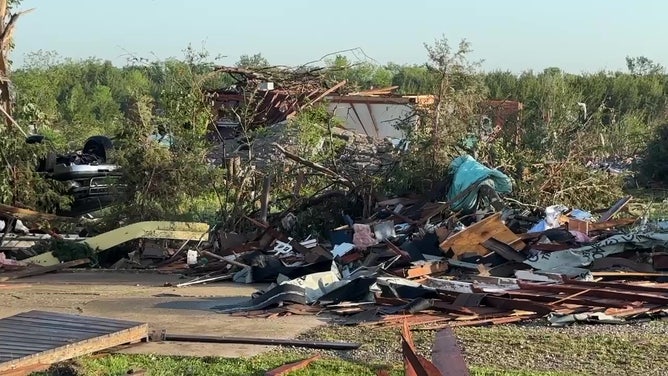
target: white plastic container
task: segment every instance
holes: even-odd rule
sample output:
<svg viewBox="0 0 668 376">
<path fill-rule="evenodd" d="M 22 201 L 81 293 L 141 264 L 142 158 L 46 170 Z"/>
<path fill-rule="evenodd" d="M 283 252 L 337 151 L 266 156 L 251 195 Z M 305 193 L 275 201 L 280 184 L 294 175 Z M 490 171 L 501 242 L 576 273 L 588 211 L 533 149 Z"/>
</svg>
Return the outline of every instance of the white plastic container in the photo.
<svg viewBox="0 0 668 376">
<path fill-rule="evenodd" d="M 189 265 L 193 265 L 197 264 L 198 260 L 198 252 L 194 250 L 188 250 L 187 253 L 187 264 Z"/>
</svg>

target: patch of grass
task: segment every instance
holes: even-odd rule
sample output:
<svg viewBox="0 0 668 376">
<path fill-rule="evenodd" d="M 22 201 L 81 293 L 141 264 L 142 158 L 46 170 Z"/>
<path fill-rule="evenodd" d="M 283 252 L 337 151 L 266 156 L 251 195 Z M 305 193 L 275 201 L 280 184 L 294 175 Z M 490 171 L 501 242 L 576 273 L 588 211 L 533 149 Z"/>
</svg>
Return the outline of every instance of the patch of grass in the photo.
<svg viewBox="0 0 668 376">
<path fill-rule="evenodd" d="M 621 326 L 599 325 L 576 326 L 564 328 L 551 328 L 539 323 L 530 325 L 505 325 L 488 327 L 456 328 L 456 332 L 472 375 L 477 376 L 559 376 L 608 375 L 664 375 L 665 355 L 668 351 L 668 320 Z M 106 376 L 127 375 L 129 370 L 146 370 L 148 376 L 166 376 L 263 375 L 267 370 L 320 353 L 323 357 L 304 369 L 289 374 L 295 376 L 375 375 L 378 369 L 388 369 L 393 376 L 403 375 L 399 330 L 370 327 L 350 327 L 331 325 L 311 330 L 300 337 L 304 339 L 361 342 L 360 349 L 352 351 L 331 351 L 289 348 L 280 348 L 251 358 L 179 357 L 116 354 L 105 357 L 84 357 L 77 360 L 79 375 Z M 415 331 L 413 335 L 418 351 L 430 359 L 435 331 Z M 46 372 L 42 376 L 59 376 L 63 374 Z"/>
<path fill-rule="evenodd" d="M 559 329 L 540 326 L 519 326 L 513 325 L 484 328 L 461 328 L 457 330 L 458 337 L 462 342 L 468 364 L 482 367 L 493 364 L 500 369 L 509 369 L 533 371 L 552 371 L 586 375 L 661 375 L 664 371 L 663 366 L 665 355 L 668 350 L 668 341 L 666 337 L 668 326 L 666 322 L 652 322 L 648 324 L 616 326 L 577 326 Z"/>
<path fill-rule="evenodd" d="M 144 355 L 132 355 L 116 354 L 100 358 L 87 357 L 79 358 L 77 368 L 80 375 L 103 376 L 115 376 L 128 375 L 130 370 L 145 370 L 149 376 L 216 376 L 220 375 L 237 376 L 264 375 L 265 371 L 305 358 L 300 354 L 288 351 L 271 352 L 246 359 L 242 358 L 192 357 L 179 357 Z M 335 358 L 326 357 L 312 363 L 305 369 L 293 372 L 290 376 L 339 375 L 375 375 L 379 367 Z M 391 369 L 391 375 L 402 375 L 404 371 L 400 368 Z M 33 375 L 53 376 L 57 375 L 51 371 Z"/>
<path fill-rule="evenodd" d="M 634 197 L 633 201 L 629 205 L 629 211 L 632 215 L 637 216 L 649 215 L 649 219 L 668 219 L 668 189 L 647 189 L 638 189 L 630 190 L 626 192 Z"/>
<path fill-rule="evenodd" d="M 81 375 L 102 376 L 125 376 L 140 371 L 148 371 L 146 375 L 155 376 L 217 376 L 221 375 L 232 376 L 261 376 L 267 371 L 283 364 L 299 360 L 303 356 L 283 352 L 279 353 L 274 352 L 247 359 L 236 359 L 205 357 L 204 358 L 114 354 L 101 358 L 85 357 L 81 358 L 74 364 L 68 364 L 66 368 L 62 367 L 56 368 L 46 372 L 33 374 L 33 376 L 77 376 Z M 307 368 L 290 373 L 290 376 L 347 376 L 351 375 L 374 376 L 379 369 L 389 370 L 391 376 L 399 376 L 404 375 L 403 364 L 396 364 L 392 366 L 379 367 L 333 358 L 323 358 L 310 364 Z M 575 374 L 570 373 L 531 371 L 511 371 L 485 367 L 473 367 L 470 372 L 474 376 L 570 376 Z"/>
<path fill-rule="evenodd" d="M 471 371 L 472 376 L 582 376 L 581 374 L 573 373 L 554 372 L 546 371 L 511 371 L 499 369 L 484 367 L 472 367 L 470 371 Z"/>
</svg>

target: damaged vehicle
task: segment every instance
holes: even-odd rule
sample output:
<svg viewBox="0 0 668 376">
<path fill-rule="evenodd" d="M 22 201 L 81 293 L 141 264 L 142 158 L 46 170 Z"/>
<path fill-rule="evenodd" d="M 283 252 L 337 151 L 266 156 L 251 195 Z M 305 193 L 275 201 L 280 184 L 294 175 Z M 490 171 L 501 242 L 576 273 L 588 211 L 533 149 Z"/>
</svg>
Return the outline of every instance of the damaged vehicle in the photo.
<svg viewBox="0 0 668 376">
<path fill-rule="evenodd" d="M 119 184 L 120 172 L 118 165 L 111 162 L 111 153 L 113 149 L 113 142 L 109 137 L 98 135 L 87 139 L 82 149 L 67 153 L 59 153 L 52 147 L 45 158 L 41 160 L 36 171 L 46 178 L 68 183 L 68 194 L 73 197 L 69 208 L 62 208 L 57 211 L 57 215 L 70 216 L 80 216 L 100 210 L 111 205 L 123 187 Z M 26 138 L 27 144 L 48 143 L 48 139 L 42 135 L 31 135 Z"/>
</svg>

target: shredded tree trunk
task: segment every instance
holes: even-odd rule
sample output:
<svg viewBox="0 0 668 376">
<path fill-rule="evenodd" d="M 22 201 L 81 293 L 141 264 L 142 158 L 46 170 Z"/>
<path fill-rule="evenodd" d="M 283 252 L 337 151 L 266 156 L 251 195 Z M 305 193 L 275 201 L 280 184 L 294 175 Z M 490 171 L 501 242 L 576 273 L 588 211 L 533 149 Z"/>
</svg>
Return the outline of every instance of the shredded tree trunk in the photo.
<svg viewBox="0 0 668 376">
<path fill-rule="evenodd" d="M 10 13 L 7 0 L 0 0 L 0 106 L 5 111 L 2 111 L 6 119 L 5 120 L 9 127 L 13 122 L 11 117 L 13 112 L 13 104 L 11 100 L 10 85 L 10 81 L 9 77 L 10 73 L 9 54 L 12 48 L 12 38 L 16 23 L 20 16 L 33 10 L 31 9 L 15 13 Z"/>
</svg>

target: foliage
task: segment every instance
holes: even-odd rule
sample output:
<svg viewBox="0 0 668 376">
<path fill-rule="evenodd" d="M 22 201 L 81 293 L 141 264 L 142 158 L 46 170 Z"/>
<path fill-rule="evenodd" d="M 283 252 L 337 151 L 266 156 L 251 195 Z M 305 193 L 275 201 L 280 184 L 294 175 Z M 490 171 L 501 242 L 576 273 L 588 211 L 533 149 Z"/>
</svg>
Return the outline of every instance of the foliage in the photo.
<svg viewBox="0 0 668 376">
<path fill-rule="evenodd" d="M 66 207 L 69 202 L 69 198 L 64 198 L 62 194 L 66 189 L 65 185 L 51 180 L 44 179 L 37 171 L 38 165 L 44 161 L 50 152 L 48 144 L 36 145 L 28 145 L 25 139 L 26 133 L 22 126 L 7 117 L 0 126 L 0 155 L 2 166 L 0 170 L 0 202 L 10 204 L 14 206 L 34 208 L 46 211 L 52 211 L 60 207 Z M 38 110 L 30 106 L 19 107 L 18 117 L 23 115 L 27 118 L 39 119 L 43 117 Z M 21 3 L 19 1 L 11 1 L 6 4 L 11 9 Z M 5 104 L 8 112 L 14 103 L 3 102 L 3 108 Z M 11 71 L 1 72 L 11 78 Z M 15 93 L 5 92 L 10 97 Z M 9 84 L 4 90 L 9 89 Z"/>
<path fill-rule="evenodd" d="M 213 183 L 222 176 L 222 170 L 211 165 L 207 161 L 209 146 L 205 138 L 212 116 L 204 98 L 203 87 L 210 77 L 197 73 L 198 65 L 192 61 L 187 64 L 166 64 L 164 68 L 169 79 L 165 81 L 159 100 L 163 106 L 158 109 L 153 98 L 147 95 L 137 96 L 127 115 L 128 123 L 117 135 L 116 140 L 118 151 L 117 160 L 121 167 L 125 187 L 123 192 L 124 198 L 115 209 L 119 219 L 130 219 L 134 221 L 156 219 L 182 219 L 188 215 L 192 201 L 210 195 L 213 190 Z"/>
<path fill-rule="evenodd" d="M 30 249 L 37 254 L 41 254 L 47 252 L 52 252 L 57 259 L 62 262 L 77 260 L 85 258 L 89 258 L 94 265 L 97 261 L 97 255 L 91 247 L 87 243 L 79 242 L 75 242 L 68 240 L 55 238 L 38 243 Z"/>
<path fill-rule="evenodd" d="M 647 145 L 640 165 L 640 172 L 643 182 L 655 182 L 668 183 L 668 123 L 666 123 L 656 129 L 652 139 Z"/>
<path fill-rule="evenodd" d="M 330 60 L 328 64 L 330 71 L 329 75 L 331 80 L 338 82 L 345 79 L 348 83 L 348 89 L 351 91 L 364 90 L 374 88 L 381 88 L 390 86 L 392 82 L 393 73 L 384 67 L 365 61 L 353 63 L 344 55 L 337 55 L 334 59 Z"/>
<path fill-rule="evenodd" d="M 66 189 L 65 185 L 53 180 L 45 179 L 35 171 L 40 162 L 48 153 L 48 145 L 26 144 L 24 137 L 16 129 L 0 127 L 0 151 L 0 156 L 2 160 L 2 168 L 0 168 L 0 202 L 20 207 L 36 208 L 45 211 L 52 211 L 59 207 L 65 207 L 70 201 L 61 195 Z"/>
<path fill-rule="evenodd" d="M 270 66 L 268 60 L 260 53 L 252 55 L 244 55 L 240 56 L 239 60 L 235 64 L 235 66 L 243 68 L 265 68 Z"/>
<path fill-rule="evenodd" d="M 627 58 L 629 72 L 603 72 L 575 75 L 553 68 L 518 75 L 503 71 L 480 73 L 478 64 L 467 61 L 471 46 L 464 41 L 454 49 L 444 38 L 427 47 L 428 63 L 418 65 L 380 64 L 369 61 L 353 61 L 341 54 L 328 61 L 327 82 L 349 81 L 347 90 L 353 91 L 397 85 L 400 94 L 435 94 L 434 106 L 419 109 L 420 125 L 410 130 L 409 147 L 390 177 L 368 177 L 370 186 L 383 181 L 381 189 L 393 193 L 426 191 L 442 178 L 452 157 L 470 152 L 489 165 L 505 167 L 517 179 L 517 198 L 533 203 L 566 200 L 583 203 L 572 190 L 561 192 L 563 184 L 582 185 L 568 179 L 557 183 L 554 177 L 534 167 L 535 176 L 522 175 L 517 166 L 562 166 L 558 169 L 586 182 L 596 182 L 583 192 L 606 200 L 617 192 L 618 179 L 581 168 L 584 164 L 644 155 L 646 178 L 662 179 L 662 134 L 654 130 L 666 119 L 668 80 L 663 67 L 644 57 Z M 228 87 L 236 81 L 230 75 L 214 73 L 214 63 L 207 53 L 187 47 L 184 59 L 153 62 L 134 58 L 123 68 L 98 59 L 75 61 L 44 50 L 29 55 L 24 66 L 11 74 L 17 93 L 16 117 L 22 127 L 48 136 L 52 145 L 24 145 L 22 137 L 11 127 L 0 131 L 12 137 L 0 137 L 4 169 L 0 173 L 0 201 L 50 211 L 68 203 L 61 193 L 65 187 L 34 174 L 34 167 L 50 148 L 65 152 L 80 147 L 85 138 L 97 134 L 114 135 L 119 146 L 118 162 L 131 168 L 124 178 L 130 186 L 127 199 L 113 218 L 178 218 L 213 221 L 215 211 L 232 229 L 240 224 L 240 215 L 256 209 L 264 172 L 245 168 L 228 177 L 229 170 L 210 167 L 206 161 L 210 146 L 204 137 L 211 115 L 201 94 L 202 89 Z M 330 135 L 330 129 L 336 126 L 322 107 L 302 112 L 292 124 L 299 155 L 337 169 L 333 156 L 342 144 Z M 518 100 L 525 105 L 518 123 L 504 129 L 494 142 L 479 139 L 479 103 L 485 99 Z M 302 167 L 280 165 L 274 177 L 272 211 L 281 211 L 293 195 L 306 197 L 322 189 L 326 180 L 309 171 L 299 192 L 292 191 L 294 179 L 308 170 Z M 235 112 L 250 145 L 267 130 L 251 130 L 257 103 L 251 100 L 250 104 Z M 259 54 L 241 56 L 235 65 L 265 71 L 272 69 L 266 58 Z M 243 87 L 243 97 L 256 98 L 256 87 Z M 170 147 L 160 146 L 154 139 L 164 139 Z M 478 140 L 473 149 L 464 140 Z M 249 149 L 249 158 L 255 158 L 253 147 Z M 644 147 L 655 134 L 656 140 Z"/>
<path fill-rule="evenodd" d="M 623 162 L 639 156 L 653 133 L 657 123 L 665 116 L 666 102 L 666 77 L 658 75 L 639 75 L 602 72 L 590 75 L 570 75 L 553 67 L 538 74 L 527 72 L 517 76 L 507 72 L 495 72 L 486 76 L 485 80 L 494 98 L 518 100 L 524 104 L 520 126 L 503 129 L 500 138 L 490 145 L 485 145 L 484 160 L 493 166 L 505 166 L 513 175 L 517 183 L 515 196 L 523 202 L 541 205 L 559 203 L 587 208 L 607 206 L 621 195 L 625 177 L 612 175 L 586 166 L 600 162 Z"/>
<path fill-rule="evenodd" d="M 409 135 L 409 148 L 403 155 L 395 172 L 388 182 L 390 186 L 385 188 L 391 190 L 423 192 L 432 188 L 435 182 L 440 181 L 446 174 L 449 164 L 452 159 L 466 150 L 463 142 L 469 134 L 478 132 L 477 120 L 479 103 L 484 99 L 486 90 L 481 76 L 477 72 L 478 64 L 469 62 L 466 56 L 471 52 L 470 45 L 465 41 L 460 42 L 457 49 L 453 50 L 446 39 L 442 38 L 431 45 L 425 45 L 429 60 L 427 67 L 430 77 L 430 81 L 435 82 L 435 100 L 432 105 L 420 110 L 418 127 L 407 124 L 405 128 Z"/>
<path fill-rule="evenodd" d="M 336 151 L 341 145 L 340 140 L 331 137 L 331 129 L 341 126 L 341 121 L 332 116 L 325 105 L 317 105 L 301 111 L 297 115 L 294 119 L 290 121 L 290 125 L 294 130 L 297 138 L 298 148 L 300 155 L 312 161 L 317 162 L 327 161 L 336 156 Z"/>
<path fill-rule="evenodd" d="M 631 74 L 636 75 L 652 75 L 663 74 L 666 70 L 659 64 L 654 62 L 650 59 L 644 56 L 632 57 L 627 56 L 626 61 L 627 67 Z"/>
<path fill-rule="evenodd" d="M 512 148 L 505 148 L 498 143 L 493 145 L 487 145 L 490 159 L 485 160 L 488 164 L 497 167 L 513 178 L 514 184 L 512 197 L 520 202 L 543 207 L 559 203 L 573 207 L 592 209 L 610 206 L 623 195 L 623 176 L 609 173 L 586 166 L 587 159 L 574 149 L 561 159 L 550 159 L 528 149 L 518 151 Z M 580 148 L 579 143 L 571 141 L 570 145 L 575 148 Z"/>
</svg>

